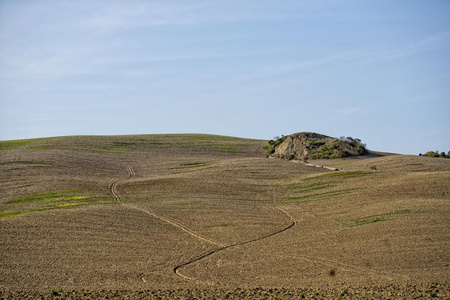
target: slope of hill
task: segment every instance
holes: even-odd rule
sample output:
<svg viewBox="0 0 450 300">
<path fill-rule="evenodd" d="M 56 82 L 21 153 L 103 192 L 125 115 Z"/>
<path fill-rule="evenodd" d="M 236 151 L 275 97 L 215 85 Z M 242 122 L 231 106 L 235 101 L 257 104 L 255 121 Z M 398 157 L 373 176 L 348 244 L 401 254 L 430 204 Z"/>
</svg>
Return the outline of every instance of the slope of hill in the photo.
<svg viewBox="0 0 450 300">
<path fill-rule="evenodd" d="M 123 297 L 138 294 L 149 299 L 160 297 L 223 295 L 235 299 L 247 297 L 301 297 L 338 297 L 342 294 L 357 297 L 384 297 L 404 295 L 450 297 L 449 237 L 450 161 L 417 156 L 391 155 L 352 157 L 330 160 L 316 160 L 315 164 L 328 165 L 341 170 L 337 172 L 279 159 L 267 159 L 263 141 L 211 135 L 143 135 L 131 136 L 66 137 L 0 142 L 0 231 L 3 239 L 0 245 L 0 293 L 4 298 L 45 297 L 53 289 L 62 295 L 83 297 L 87 290 L 95 296 Z"/>
</svg>

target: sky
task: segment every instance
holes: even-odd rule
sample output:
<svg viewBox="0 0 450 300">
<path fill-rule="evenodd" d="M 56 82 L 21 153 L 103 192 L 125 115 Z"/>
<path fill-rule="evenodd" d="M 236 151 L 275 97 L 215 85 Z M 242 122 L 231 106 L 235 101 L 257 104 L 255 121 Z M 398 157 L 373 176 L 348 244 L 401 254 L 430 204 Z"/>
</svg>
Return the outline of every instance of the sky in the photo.
<svg viewBox="0 0 450 300">
<path fill-rule="evenodd" d="M 0 140 L 76 135 L 104 135 L 182 133 L 206 133 L 268 140 L 274 137 L 305 131 L 316 132 L 335 137 L 348 136 L 361 139 L 372 150 L 409 154 L 450 150 L 450 0 L 332 0 L 286 0 L 282 1 L 252 0 L 150 0 L 146 1 L 124 0 L 92 1 L 52 0 L 0 0 Z"/>
</svg>

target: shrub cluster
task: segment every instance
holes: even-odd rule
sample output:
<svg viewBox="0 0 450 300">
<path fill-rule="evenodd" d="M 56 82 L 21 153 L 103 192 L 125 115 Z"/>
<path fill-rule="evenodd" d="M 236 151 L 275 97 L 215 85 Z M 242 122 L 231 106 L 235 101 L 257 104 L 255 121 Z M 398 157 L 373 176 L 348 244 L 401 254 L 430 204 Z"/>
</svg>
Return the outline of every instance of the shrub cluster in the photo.
<svg viewBox="0 0 450 300">
<path fill-rule="evenodd" d="M 422 155 L 420 152 L 419 156 L 439 157 L 444 158 L 450 158 L 450 150 L 446 155 L 445 152 L 440 152 L 436 150 L 437 151 L 429 151 Z"/>
<path fill-rule="evenodd" d="M 315 145 L 320 145 L 316 150 L 315 148 L 309 156 L 307 156 L 311 159 L 330 158 L 341 158 L 349 155 L 343 148 L 342 141 L 333 140 L 333 141 L 325 143 L 319 144 L 320 143 L 315 143 Z"/>
<path fill-rule="evenodd" d="M 275 147 L 284 141 L 285 137 L 283 134 L 281 138 L 277 136 L 276 136 L 271 140 L 267 143 L 269 144 L 264 147 L 267 150 L 268 154 L 271 154 L 275 152 Z"/>
<path fill-rule="evenodd" d="M 356 139 L 349 137 L 342 137 L 339 139 L 333 140 L 325 142 L 326 141 L 319 141 L 312 139 L 309 141 L 310 145 L 318 147 L 312 151 L 312 152 L 309 156 L 310 159 L 315 159 L 326 158 L 324 159 L 333 158 L 340 158 L 352 155 L 364 155 L 367 151 L 366 145 L 362 143 L 360 139 Z M 351 153 L 349 149 L 353 149 L 357 153 Z"/>
<path fill-rule="evenodd" d="M 366 144 L 363 144 L 360 139 L 356 138 L 348 137 L 341 137 L 340 140 L 346 142 L 353 147 L 354 147 L 358 154 L 359 155 L 363 155 L 367 153 L 367 148 Z"/>
</svg>

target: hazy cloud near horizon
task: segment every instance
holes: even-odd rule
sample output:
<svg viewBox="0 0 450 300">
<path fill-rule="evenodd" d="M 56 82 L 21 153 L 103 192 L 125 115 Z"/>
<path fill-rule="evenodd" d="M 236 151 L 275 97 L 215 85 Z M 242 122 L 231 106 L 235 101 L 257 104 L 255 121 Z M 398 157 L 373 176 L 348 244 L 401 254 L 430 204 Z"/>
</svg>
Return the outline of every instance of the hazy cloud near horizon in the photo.
<svg viewBox="0 0 450 300">
<path fill-rule="evenodd" d="M 0 4 L 0 140 L 50 136 L 90 134 L 176 133 L 186 132 L 209 133 L 264 139 L 300 131 L 313 131 L 333 136 L 356 136 L 376 150 L 416 154 L 430 150 L 450 151 L 450 23 L 450 2 L 437 0 L 427 1 L 284 1 L 280 3 L 272 1 L 6 1 Z"/>
</svg>

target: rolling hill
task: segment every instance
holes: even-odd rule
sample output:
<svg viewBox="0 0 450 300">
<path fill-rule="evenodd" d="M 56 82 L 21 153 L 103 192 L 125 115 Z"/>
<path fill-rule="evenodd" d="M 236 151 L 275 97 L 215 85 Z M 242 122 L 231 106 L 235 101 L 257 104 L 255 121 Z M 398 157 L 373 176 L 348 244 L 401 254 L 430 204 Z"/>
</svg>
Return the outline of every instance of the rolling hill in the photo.
<svg viewBox="0 0 450 300">
<path fill-rule="evenodd" d="M 356 298 L 399 297 L 450 297 L 450 160 L 404 155 L 389 155 L 373 152 L 363 156 L 310 160 L 315 166 L 266 157 L 266 141 L 213 135 L 189 134 L 166 135 L 102 136 L 74 136 L 0 142 L 0 254 L 0 295 L 7 299 L 58 295 L 62 297 L 95 297 L 172 298 L 176 297 L 197 298 L 286 298 L 295 297 L 318 298 L 352 297 Z M 317 165 L 339 169 L 334 171 Z"/>
</svg>

